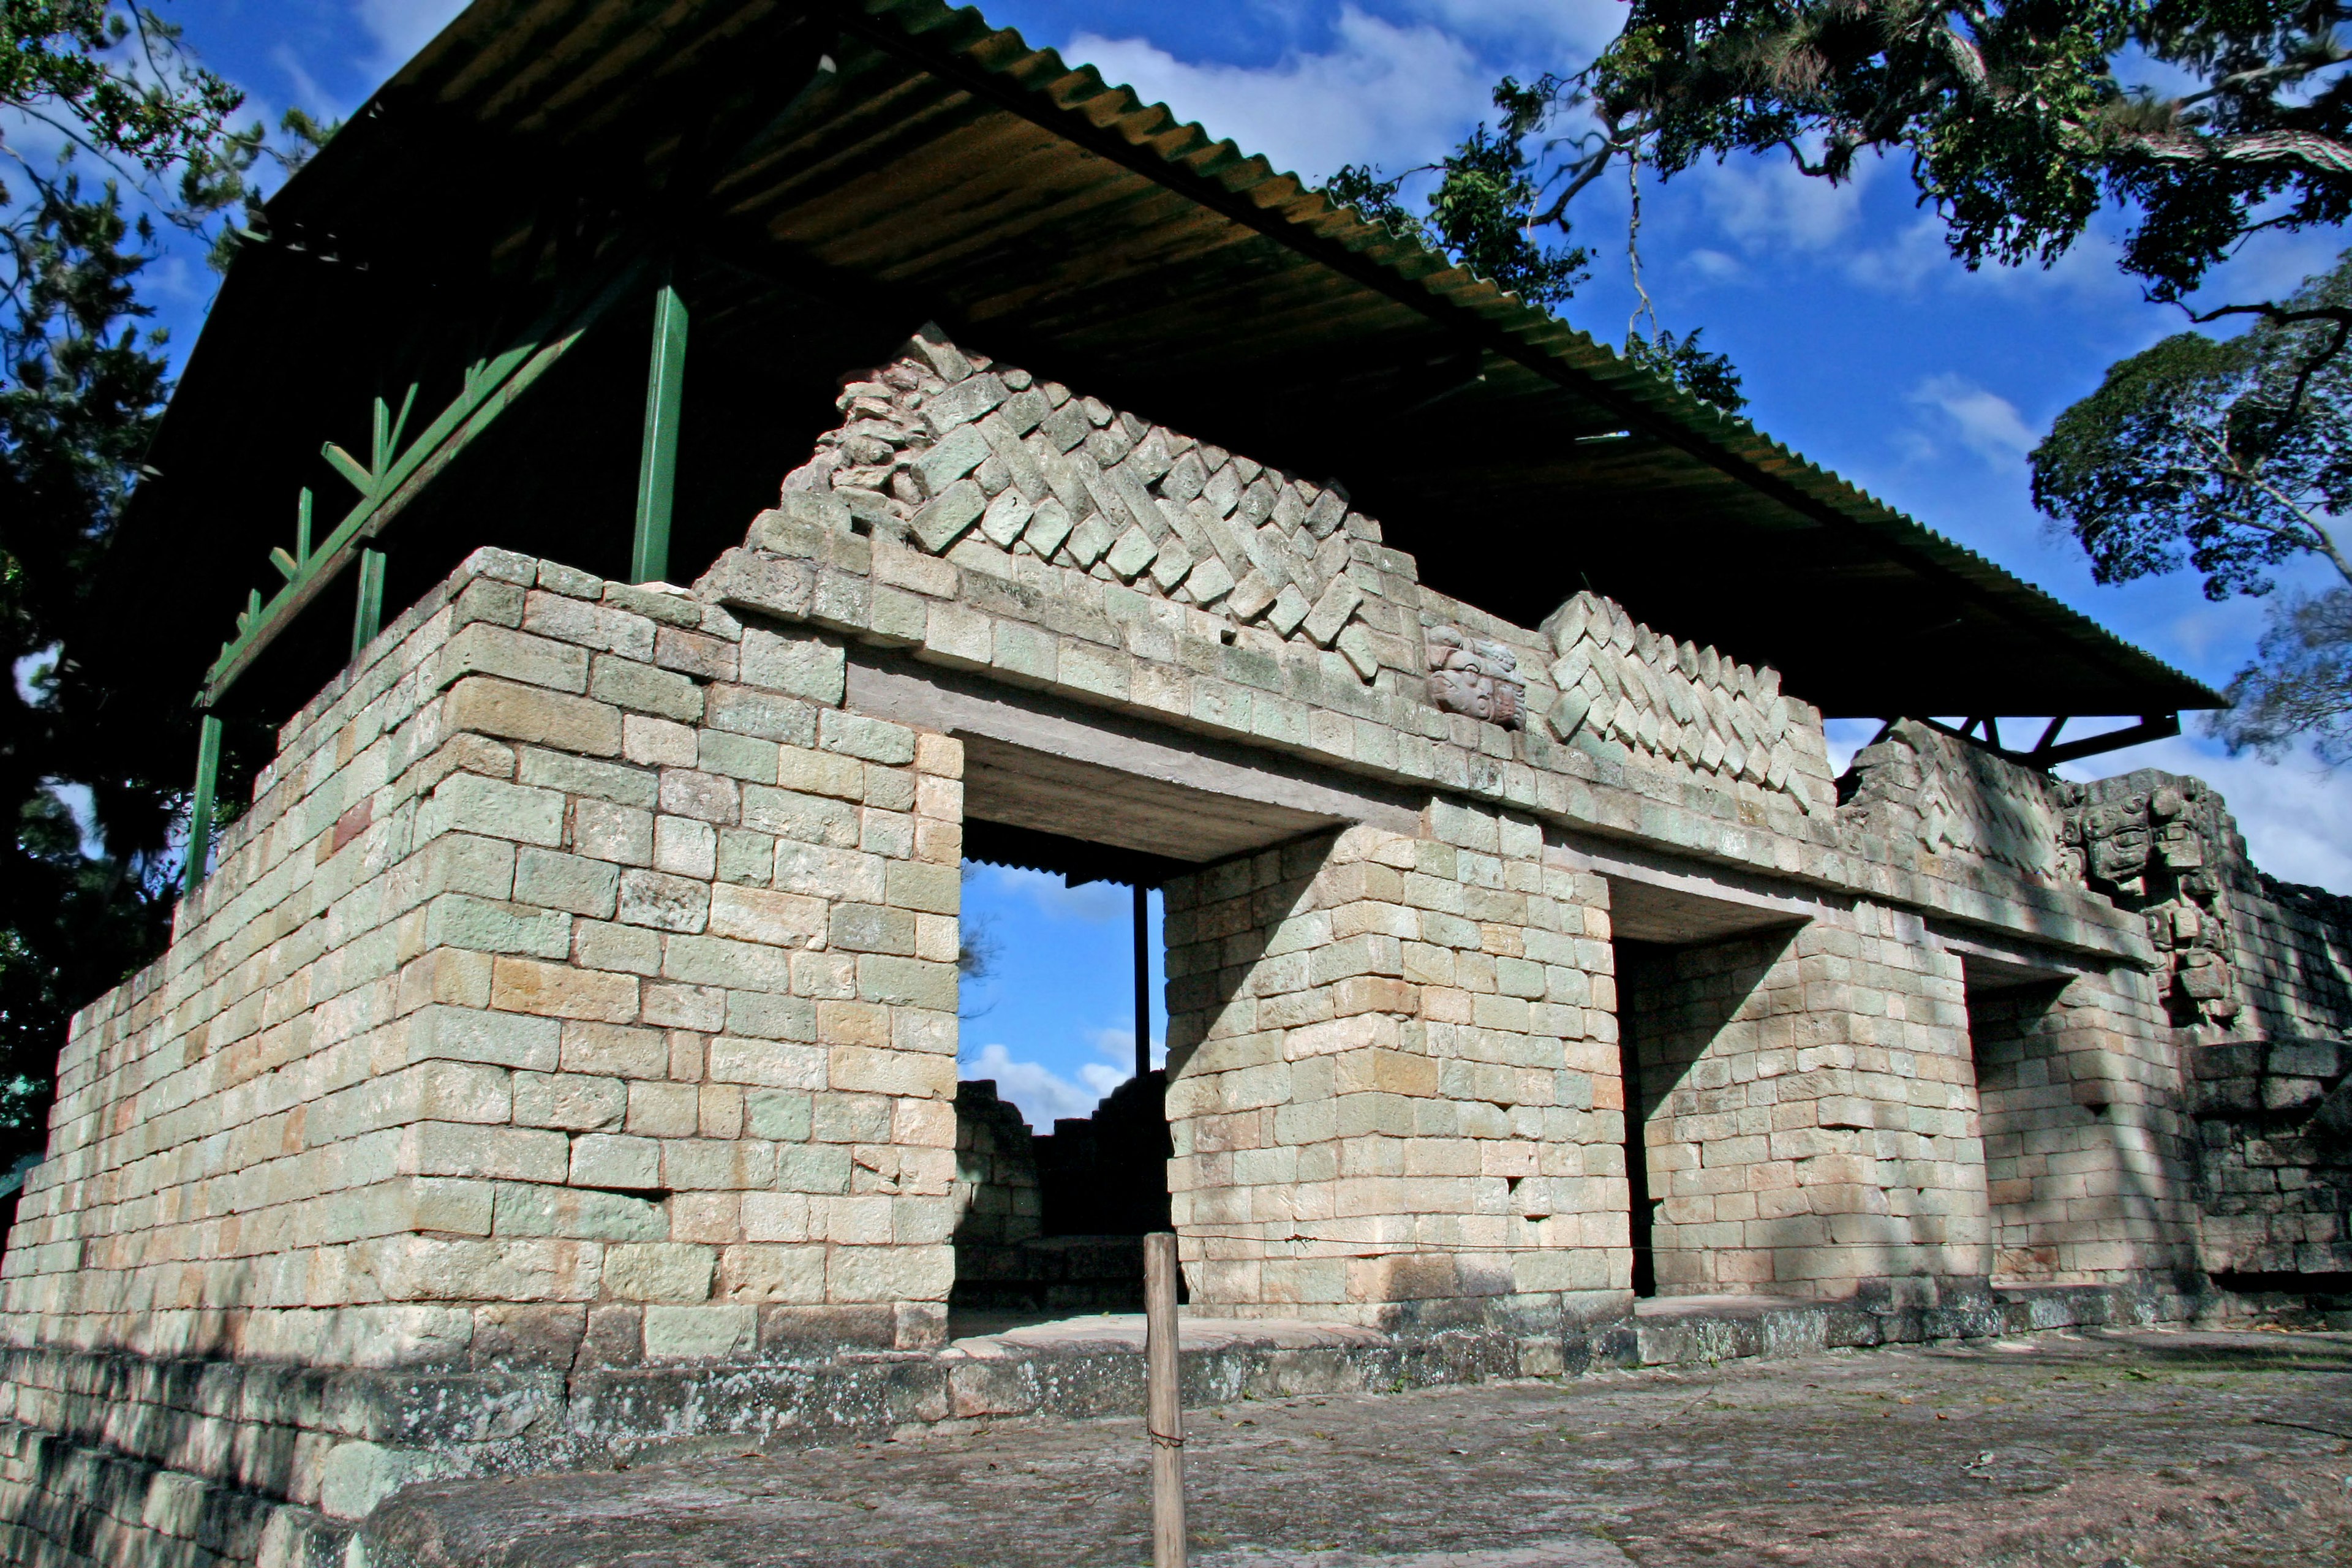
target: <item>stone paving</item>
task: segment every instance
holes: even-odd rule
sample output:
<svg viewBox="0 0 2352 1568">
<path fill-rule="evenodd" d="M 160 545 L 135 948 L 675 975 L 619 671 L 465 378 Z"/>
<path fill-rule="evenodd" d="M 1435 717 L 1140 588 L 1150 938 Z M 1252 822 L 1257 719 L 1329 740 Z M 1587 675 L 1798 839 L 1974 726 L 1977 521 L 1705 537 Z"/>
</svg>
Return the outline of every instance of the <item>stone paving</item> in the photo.
<svg viewBox="0 0 2352 1568">
<path fill-rule="evenodd" d="M 1202 1568 L 1670 1568 L 1768 1563 L 1820 1567 L 2270 1568 L 2352 1563 L 2352 1335 L 2263 1331 L 2084 1331 L 1994 1342 L 1827 1354 L 1779 1363 L 1593 1375 L 1574 1381 L 1238 1403 L 1188 1416 L 1192 1561 Z M 746 1568 L 818 1563 L 920 1568 L 1146 1562 L 1145 1446 L 1137 1419 L 1021 1425 L 956 1424 L 870 1445 L 759 1451 L 734 1445 L 682 1455 L 646 1451 L 600 1472 L 430 1484 L 394 1498 L 363 1529 L 371 1568 Z"/>
</svg>

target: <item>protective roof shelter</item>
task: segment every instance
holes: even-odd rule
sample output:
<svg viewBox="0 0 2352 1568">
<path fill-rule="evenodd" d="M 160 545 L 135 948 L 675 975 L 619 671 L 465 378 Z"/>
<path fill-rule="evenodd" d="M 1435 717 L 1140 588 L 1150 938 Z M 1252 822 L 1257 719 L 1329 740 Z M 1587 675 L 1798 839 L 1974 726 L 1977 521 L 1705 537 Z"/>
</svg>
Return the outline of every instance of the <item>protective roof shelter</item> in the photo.
<svg viewBox="0 0 2352 1568">
<path fill-rule="evenodd" d="M 503 544 L 633 580 L 690 579 L 740 531 L 834 415 L 835 380 L 935 318 L 964 341 L 1302 474 L 1341 480 L 1433 586 L 1528 626 L 1581 584 L 1617 599 L 1637 618 L 1779 669 L 1830 716 L 1945 713 L 2127 717 L 2122 729 L 2011 752 L 2041 765 L 2177 730 L 2177 713 L 2220 699 L 2034 588 L 1474 275 L 1098 76 L 937 0 L 677 0 L 669 5 L 476 0 L 276 195 L 231 270 L 166 417 L 129 515 L 115 593 L 151 633 L 137 656 L 148 690 L 278 715 L 307 696 L 380 621 L 480 544 Z"/>
</svg>

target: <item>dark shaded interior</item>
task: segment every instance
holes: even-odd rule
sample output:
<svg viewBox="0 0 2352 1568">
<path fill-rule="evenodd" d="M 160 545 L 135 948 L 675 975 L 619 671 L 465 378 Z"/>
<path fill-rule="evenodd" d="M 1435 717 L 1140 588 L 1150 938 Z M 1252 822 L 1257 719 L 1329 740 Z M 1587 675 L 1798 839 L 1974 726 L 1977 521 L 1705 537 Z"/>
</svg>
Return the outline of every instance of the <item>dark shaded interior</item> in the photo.
<svg viewBox="0 0 2352 1568">
<path fill-rule="evenodd" d="M 1645 1037 L 1655 1037 L 1660 1022 L 1651 1003 L 1661 994 L 1672 963 L 1673 947 L 1619 936 L 1612 942 L 1617 985 L 1619 1039 L 1622 1077 L 1624 1162 L 1629 1191 L 1629 1227 L 1633 1256 L 1633 1288 L 1636 1298 L 1648 1299 L 1658 1294 L 1653 1241 L 1655 1216 L 1650 1184 L 1645 1130 L 1650 1116 L 1664 1093 L 1651 1094 L 1643 1071 L 1642 1046 Z M 1651 1078 L 1664 1076 L 1654 1069 Z"/>
</svg>

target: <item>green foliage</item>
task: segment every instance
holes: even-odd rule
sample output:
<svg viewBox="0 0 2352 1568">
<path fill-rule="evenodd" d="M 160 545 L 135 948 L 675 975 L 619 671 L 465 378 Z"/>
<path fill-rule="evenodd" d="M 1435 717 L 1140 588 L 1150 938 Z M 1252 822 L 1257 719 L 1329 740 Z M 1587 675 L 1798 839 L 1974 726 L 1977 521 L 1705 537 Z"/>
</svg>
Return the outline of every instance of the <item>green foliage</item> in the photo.
<svg viewBox="0 0 2352 1568">
<path fill-rule="evenodd" d="M 1375 167 L 1345 164 L 1322 186 L 1327 195 L 1399 233 L 1413 236 L 1539 307 L 1556 311 L 1589 277 L 1590 252 L 1584 247 L 1546 248 L 1533 236 L 1545 226 L 1570 228 L 1558 202 L 1546 214 L 1537 212 L 1543 194 L 1538 164 L 1526 149 L 1545 130 L 1566 89 L 1560 78 L 1547 76 L 1529 85 L 1506 76 L 1492 93 L 1502 117 L 1499 127 L 1482 122 L 1443 161 L 1385 180 Z M 1649 337 L 1629 332 L 1626 357 L 1730 414 L 1747 405 L 1729 357 L 1699 349 L 1697 329 L 1681 339 L 1661 328 Z M 1441 176 L 1424 215 L 1414 215 L 1400 197 L 1402 185 L 1412 174 L 1435 172 Z"/>
<path fill-rule="evenodd" d="M 1808 174 L 1842 180 L 1867 153 L 1907 155 L 1918 187 L 1944 216 L 1952 250 L 1969 264 L 2052 259 L 2075 240 L 2104 200 L 2126 202 L 2139 216 L 2124 260 L 2161 298 L 2179 298 L 2250 232 L 2339 223 L 2352 211 L 2352 89 L 2339 69 L 2352 56 L 2338 36 L 2344 7 L 2320 0 L 2021 0 L 1997 5 L 1905 0 L 1857 6 L 1845 0 L 1636 0 L 1624 32 L 1562 98 L 1596 105 L 1611 134 L 1581 159 L 1609 158 L 1646 139 L 1663 173 L 1736 152 L 1788 153 Z M 2189 85 L 2178 93 L 2126 85 L 2126 69 Z"/>
<path fill-rule="evenodd" d="M 2065 411 L 2031 457 L 2035 503 L 2079 539 L 2100 583 L 2118 582 L 2189 567 L 2202 574 L 2209 599 L 2270 593 L 2273 568 L 2310 553 L 2329 561 L 2348 585 L 2317 599 L 2276 605 L 2257 661 L 2241 672 L 2230 694 L 2242 706 L 2211 725 L 2234 748 L 2273 752 L 2297 733 L 2310 733 L 2330 761 L 2344 760 L 2352 725 L 2351 649 L 2344 640 L 2352 619 L 2352 567 L 2329 529 L 2352 500 L 2352 357 L 2342 353 L 2352 331 L 2352 251 L 2329 272 L 2308 279 L 2295 295 L 2233 339 L 2182 332 L 2113 366 L 2095 393 Z"/>
<path fill-rule="evenodd" d="M 2298 739 L 2307 739 L 2319 760 L 2333 766 L 2352 761 L 2352 588 L 2334 588 L 2324 594 L 2288 601 L 2274 609 L 2254 660 L 2241 670 L 2225 693 L 2234 706 L 2209 717 L 2205 728 L 2235 752 L 2250 751 L 2273 757 L 2283 753 Z"/>
<path fill-rule="evenodd" d="M 1638 332 L 1629 334 L 1625 347 L 1625 358 L 1670 380 L 1694 396 L 1729 414 L 1738 414 L 1748 402 L 1741 390 L 1742 381 L 1727 355 L 1703 350 L 1699 342 L 1704 329 L 1695 329 L 1679 338 L 1670 331 L 1661 328 L 1646 340 Z"/>
<path fill-rule="evenodd" d="M 110 620 L 94 595 L 100 569 L 168 385 L 161 338 L 139 333 L 135 284 L 152 230 L 126 218 L 115 186 L 88 195 L 69 175 L 50 184 L 31 212 L 5 233 L 18 288 L 0 331 L 0 657 L 21 679 L 0 682 L 0 811 L 16 830 L 0 837 L 0 1154 L 37 1133 L 49 1073 L 70 1012 L 154 953 L 169 926 L 167 847 L 185 781 L 156 777 L 156 766 L 188 755 L 188 737 L 147 731 L 133 736 L 104 722 L 107 693 L 90 689 L 70 653 L 87 638 L 133 634 Z M 104 837 L 89 855 L 58 787 L 87 787 Z"/>
<path fill-rule="evenodd" d="M 1589 252 L 1580 247 L 1546 247 L 1534 237 L 1532 223 L 1538 190 L 1525 144 L 1543 107 L 1507 78 L 1494 96 L 1505 117 L 1499 129 L 1482 123 L 1443 161 L 1384 180 L 1377 168 L 1344 164 L 1322 187 L 1328 195 L 1399 233 L 1414 236 L 1458 263 L 1541 308 L 1550 310 L 1567 300 L 1588 277 Z M 1412 214 L 1400 197 L 1402 184 L 1412 175 L 1433 171 L 1441 176 L 1423 215 Z"/>
<path fill-rule="evenodd" d="M 192 64 L 178 49 L 179 31 L 142 5 L 117 5 L 107 0 L 6 0 L 0 4 L 0 103 L 49 124 L 100 156 L 128 161 L 150 174 L 205 167 L 215 159 L 226 118 L 237 108 L 242 96 L 214 74 Z"/>
<path fill-rule="evenodd" d="M 57 131 L 68 151 L 57 166 L 36 167 L 1 142 L 15 169 L 0 186 L 0 659 L 15 678 L 0 681 L 0 816 L 13 830 L 0 836 L 0 1165 L 40 1142 L 54 1064 L 70 1012 L 156 954 L 169 931 L 174 833 L 184 832 L 195 719 L 161 727 L 109 722 L 118 695 L 98 686 L 76 653 L 100 639 L 138 636 L 96 598 L 119 521 L 170 386 L 163 335 L 142 329 L 141 276 L 159 252 L 158 220 L 205 236 L 223 214 L 257 200 L 250 172 L 265 154 L 287 163 L 257 125 L 231 130 L 238 95 L 179 51 L 176 32 L 144 8 L 77 0 L 0 0 L 0 104 Z M 88 842 L 67 801 L 87 800 L 95 828 Z M 75 170 L 84 158 L 112 173 L 93 188 Z M 285 127 L 299 148 L 308 121 Z"/>
<path fill-rule="evenodd" d="M 2319 518 L 2338 513 L 2352 498 L 2352 362 L 2328 352 L 2346 333 L 2332 313 L 2352 304 L 2352 252 L 2330 272 L 2310 279 L 2286 305 L 2287 319 L 2265 320 L 2234 339 L 2180 333 L 2111 367 L 2098 390 L 2063 413 L 2030 458 L 2035 503 L 2074 533 L 2090 557 L 2097 581 L 2112 583 L 2189 566 L 2203 575 L 2208 598 L 2268 592 L 2271 567 L 2312 552 L 2342 561 Z"/>
</svg>

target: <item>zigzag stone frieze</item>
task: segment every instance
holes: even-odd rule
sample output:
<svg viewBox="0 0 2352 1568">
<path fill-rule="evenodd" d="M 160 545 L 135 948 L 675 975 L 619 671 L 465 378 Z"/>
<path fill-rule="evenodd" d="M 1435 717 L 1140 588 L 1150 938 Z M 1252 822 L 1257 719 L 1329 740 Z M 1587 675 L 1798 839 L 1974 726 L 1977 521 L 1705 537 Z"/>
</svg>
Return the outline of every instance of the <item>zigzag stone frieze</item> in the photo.
<svg viewBox="0 0 2352 1568">
<path fill-rule="evenodd" d="M 1634 621 L 1617 603 L 1588 591 L 1573 595 L 1542 624 L 1555 657 L 1547 673 L 1557 693 L 1544 716 L 1552 732 L 1564 742 L 1584 735 L 1622 745 L 1638 757 L 1666 761 L 1790 795 L 1811 813 L 1826 805 L 1829 769 L 1819 744 L 1819 721 L 1810 707 L 1781 693 L 1777 670 L 1740 664 L 1713 648 L 1671 638 Z"/>
<path fill-rule="evenodd" d="M 1360 681 L 1371 682 L 1381 667 L 1413 668 L 1402 606 L 1381 606 L 1377 572 L 1349 572 L 1359 543 L 1378 545 L 1381 531 L 1335 486 L 1319 486 L 960 349 L 927 324 L 895 360 L 846 381 L 836 402 L 845 423 L 818 437 L 814 458 L 786 479 L 780 510 L 790 519 L 896 537 L 928 552 L 988 570 L 985 553 L 1026 555 L 1218 615 L 1337 655 Z"/>
</svg>

